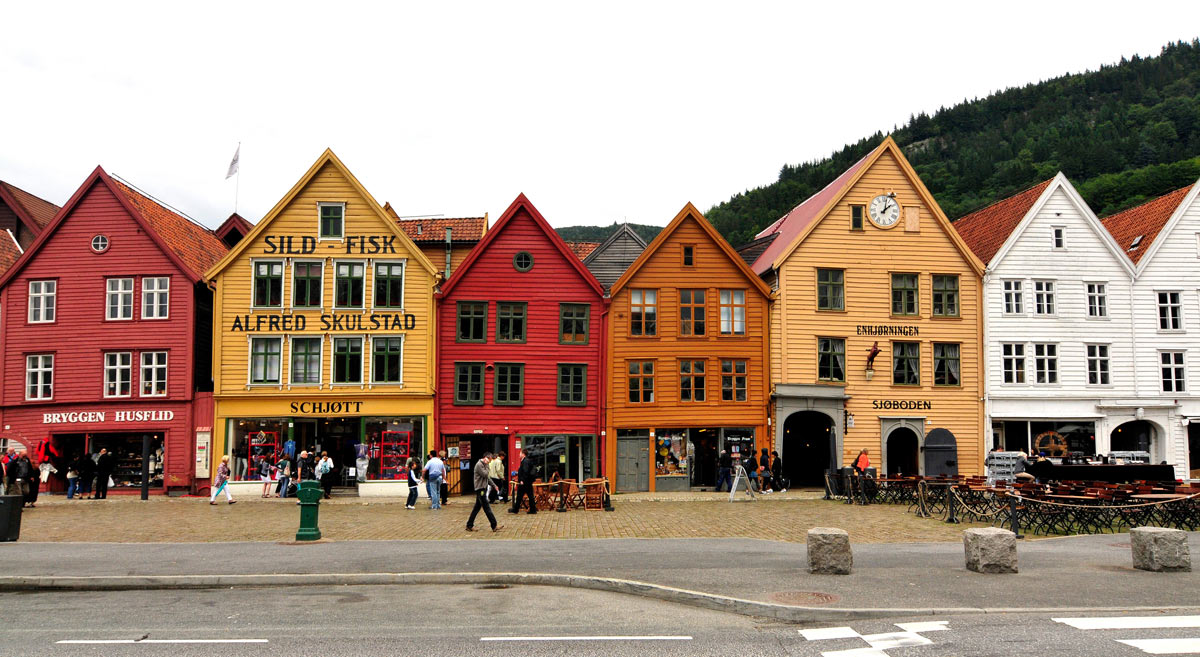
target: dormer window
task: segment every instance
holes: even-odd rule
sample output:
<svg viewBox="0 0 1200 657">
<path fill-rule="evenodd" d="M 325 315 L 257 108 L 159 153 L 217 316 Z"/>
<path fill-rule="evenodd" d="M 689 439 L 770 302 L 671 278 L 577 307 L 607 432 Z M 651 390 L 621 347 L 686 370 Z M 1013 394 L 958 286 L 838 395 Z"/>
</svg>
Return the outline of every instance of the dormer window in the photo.
<svg viewBox="0 0 1200 657">
<path fill-rule="evenodd" d="M 323 239 L 342 239 L 344 235 L 344 217 L 345 203 L 319 203 L 319 237 Z"/>
<path fill-rule="evenodd" d="M 1133 241 L 1130 246 L 1128 250 L 1132 251 L 1133 250 L 1139 247 L 1143 239 L 1144 235 L 1138 235 Z"/>
</svg>

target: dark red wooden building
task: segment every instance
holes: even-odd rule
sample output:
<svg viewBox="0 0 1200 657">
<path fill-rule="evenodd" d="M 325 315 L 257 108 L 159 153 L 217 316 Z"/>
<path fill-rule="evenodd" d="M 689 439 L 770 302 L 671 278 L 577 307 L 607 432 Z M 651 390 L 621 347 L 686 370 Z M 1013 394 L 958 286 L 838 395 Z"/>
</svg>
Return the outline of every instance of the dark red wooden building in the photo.
<svg viewBox="0 0 1200 657">
<path fill-rule="evenodd" d="M 487 451 L 503 451 L 514 457 L 519 449 L 538 461 L 544 478 L 557 470 L 563 477 L 581 479 L 598 476 L 602 451 L 604 322 L 607 304 L 599 283 L 523 194 L 519 196 L 444 284 L 438 294 L 438 394 L 436 423 L 443 447 L 460 449 L 462 468 L 470 467 Z M 463 476 L 463 493 L 471 490 L 471 476 Z M 516 458 L 510 458 L 507 469 L 515 469 Z"/>
<path fill-rule="evenodd" d="M 212 427 L 211 370 L 211 293 L 200 276 L 227 251 L 225 244 L 210 230 L 97 168 L 0 281 L 0 342 L 4 346 L 0 364 L 0 436 L 23 443 L 35 453 L 42 441 L 51 441 L 60 473 L 43 486 L 44 491 L 64 488 L 65 464 L 73 455 L 107 449 L 115 456 L 114 492 L 140 490 L 144 463 L 154 492 L 194 490 L 198 466 L 197 436 L 204 447 Z M 207 476 L 207 462 L 199 468 Z"/>
</svg>

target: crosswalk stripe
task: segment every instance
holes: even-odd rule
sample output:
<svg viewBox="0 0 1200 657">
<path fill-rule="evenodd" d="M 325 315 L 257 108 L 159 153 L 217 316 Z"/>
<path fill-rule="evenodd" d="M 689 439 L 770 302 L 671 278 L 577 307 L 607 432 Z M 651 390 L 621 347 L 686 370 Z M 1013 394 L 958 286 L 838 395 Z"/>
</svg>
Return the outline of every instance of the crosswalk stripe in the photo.
<svg viewBox="0 0 1200 657">
<path fill-rule="evenodd" d="M 807 641 L 847 638 L 855 638 L 861 635 L 850 627 L 829 627 L 804 630 L 799 630 L 799 632 Z"/>
<path fill-rule="evenodd" d="M 1200 616 L 1143 616 L 1052 618 L 1053 621 L 1071 626 L 1077 629 L 1090 630 L 1139 629 L 1180 628 L 1200 627 Z"/>
<path fill-rule="evenodd" d="M 896 623 L 895 626 L 904 631 L 915 633 L 937 631 L 945 631 L 949 630 L 948 625 L 948 621 L 928 621 L 924 622 Z"/>
<path fill-rule="evenodd" d="M 1166 638 L 1162 639 L 1118 640 L 1118 642 L 1137 648 L 1148 654 L 1164 655 L 1181 654 L 1200 654 L 1200 638 Z"/>
<path fill-rule="evenodd" d="M 837 651 L 822 652 L 820 657 L 890 657 L 886 652 L 873 648 L 859 648 L 855 649 Z"/>
</svg>

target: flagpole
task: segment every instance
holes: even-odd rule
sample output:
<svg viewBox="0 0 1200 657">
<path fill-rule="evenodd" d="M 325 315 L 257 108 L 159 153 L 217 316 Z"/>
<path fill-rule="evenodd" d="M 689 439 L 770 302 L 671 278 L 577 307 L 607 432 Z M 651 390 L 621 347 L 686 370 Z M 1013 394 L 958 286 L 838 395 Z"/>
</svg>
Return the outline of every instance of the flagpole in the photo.
<svg viewBox="0 0 1200 657">
<path fill-rule="evenodd" d="M 240 141 L 238 144 L 237 152 L 239 159 L 238 168 L 235 181 L 235 204 L 234 213 L 237 213 L 240 190 Z"/>
</svg>

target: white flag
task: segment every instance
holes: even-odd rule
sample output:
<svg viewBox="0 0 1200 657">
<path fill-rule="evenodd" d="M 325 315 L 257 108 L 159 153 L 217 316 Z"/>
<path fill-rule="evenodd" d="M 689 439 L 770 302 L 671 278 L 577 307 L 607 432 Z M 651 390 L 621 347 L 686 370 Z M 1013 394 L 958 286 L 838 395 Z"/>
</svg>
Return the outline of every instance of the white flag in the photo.
<svg viewBox="0 0 1200 657">
<path fill-rule="evenodd" d="M 238 147 L 232 159 L 227 172 L 226 179 L 233 176 L 238 173 L 239 169 L 240 147 L 240 141 Z"/>
</svg>

